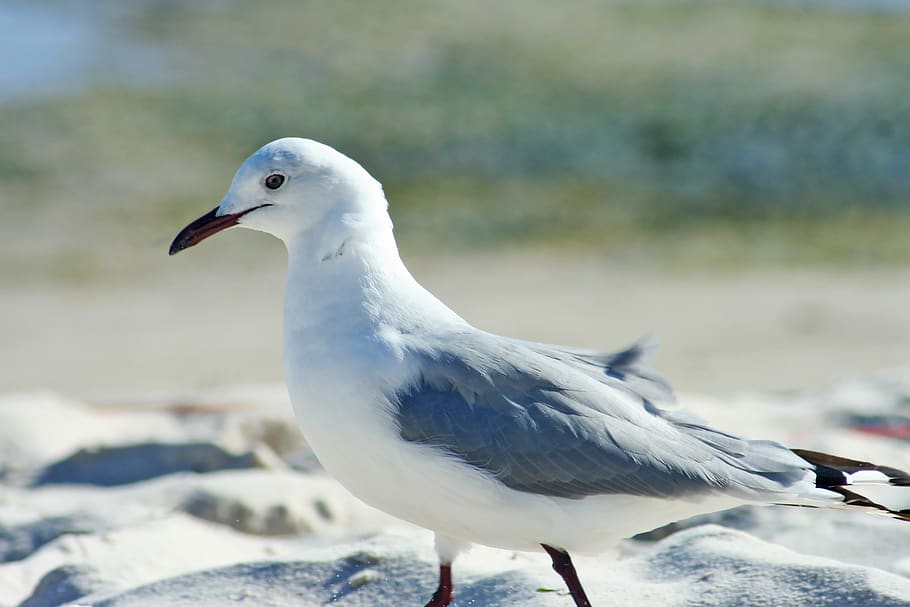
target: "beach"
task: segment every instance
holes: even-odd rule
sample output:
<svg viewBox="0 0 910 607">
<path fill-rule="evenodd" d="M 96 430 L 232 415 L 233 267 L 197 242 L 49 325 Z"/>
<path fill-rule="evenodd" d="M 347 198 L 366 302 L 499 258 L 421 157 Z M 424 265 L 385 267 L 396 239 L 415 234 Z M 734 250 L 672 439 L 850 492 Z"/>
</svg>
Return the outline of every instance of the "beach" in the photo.
<svg viewBox="0 0 910 607">
<path fill-rule="evenodd" d="M 4 297 L 2 320 L 8 340 L 0 412 L 0 558 L 0 605 L 378 605 L 423 604 L 435 586 L 436 568 L 430 533 L 369 508 L 324 474 L 297 428 L 281 379 L 280 310 L 283 265 L 273 258 L 267 271 L 217 267 L 192 276 L 193 257 L 168 261 L 173 271 L 92 290 L 54 286 Z M 909 469 L 910 459 L 904 430 L 910 404 L 910 364 L 905 355 L 910 333 L 906 308 L 910 284 L 900 271 L 847 272 L 763 270 L 682 273 L 605 262 L 595 257 L 513 253 L 414 260 L 413 273 L 462 315 L 483 328 L 529 339 L 615 350 L 651 330 L 665 343 L 654 363 L 679 389 L 679 405 L 725 430 Z M 748 506 L 683 522 L 625 542 L 603 556 L 577 558 L 579 573 L 596 605 L 910 605 L 910 524 L 866 513 Z M 456 605 L 570 605 L 545 556 L 477 547 L 456 562 Z"/>
</svg>

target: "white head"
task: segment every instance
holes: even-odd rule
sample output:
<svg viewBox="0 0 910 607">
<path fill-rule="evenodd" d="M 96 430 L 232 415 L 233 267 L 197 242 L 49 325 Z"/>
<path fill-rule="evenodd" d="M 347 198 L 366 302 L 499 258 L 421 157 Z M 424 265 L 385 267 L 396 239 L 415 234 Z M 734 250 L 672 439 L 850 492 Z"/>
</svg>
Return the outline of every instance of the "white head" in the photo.
<svg viewBox="0 0 910 607">
<path fill-rule="evenodd" d="M 191 223 L 178 234 L 169 249 L 172 255 L 232 226 L 240 226 L 272 234 L 289 244 L 300 238 L 308 238 L 318 247 L 324 244 L 326 251 L 338 247 L 351 238 L 365 238 L 377 231 L 391 233 L 391 225 L 381 184 L 356 162 L 330 147 L 312 140 L 297 138 L 283 138 L 265 145 L 248 158 L 237 171 L 226 195 L 215 209 Z"/>
</svg>

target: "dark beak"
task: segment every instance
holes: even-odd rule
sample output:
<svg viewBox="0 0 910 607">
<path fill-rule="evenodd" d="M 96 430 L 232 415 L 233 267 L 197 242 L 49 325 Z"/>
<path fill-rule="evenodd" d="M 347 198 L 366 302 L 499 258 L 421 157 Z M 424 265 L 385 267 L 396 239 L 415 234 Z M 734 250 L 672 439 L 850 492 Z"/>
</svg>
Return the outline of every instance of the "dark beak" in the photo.
<svg viewBox="0 0 910 607">
<path fill-rule="evenodd" d="M 218 207 L 195 220 L 181 230 L 170 245 L 169 255 L 173 255 L 197 244 L 207 238 L 221 231 L 236 225 L 242 216 L 265 205 L 261 205 L 237 213 L 217 216 Z"/>
</svg>

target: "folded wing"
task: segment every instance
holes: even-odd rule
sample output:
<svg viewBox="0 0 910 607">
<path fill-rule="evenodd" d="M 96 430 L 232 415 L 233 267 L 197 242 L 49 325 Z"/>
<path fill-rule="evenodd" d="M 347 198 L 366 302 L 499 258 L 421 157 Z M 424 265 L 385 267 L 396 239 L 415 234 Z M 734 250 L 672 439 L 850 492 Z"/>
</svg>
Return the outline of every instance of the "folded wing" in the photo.
<svg viewBox="0 0 910 607">
<path fill-rule="evenodd" d="M 432 448 L 467 463 L 514 490 L 565 498 L 581 498 L 592 495 L 616 494 L 693 499 L 713 493 L 730 493 L 749 499 L 780 501 L 813 488 L 813 466 L 781 445 L 768 441 L 751 441 L 713 429 L 684 414 L 662 411 L 651 400 L 672 393 L 660 377 L 647 372 L 641 364 L 642 348 L 611 355 L 593 355 L 562 348 L 507 339 L 480 332 L 465 332 L 435 343 L 409 348 L 408 353 L 420 372 L 415 382 L 400 389 L 393 404 L 402 439 Z"/>
</svg>

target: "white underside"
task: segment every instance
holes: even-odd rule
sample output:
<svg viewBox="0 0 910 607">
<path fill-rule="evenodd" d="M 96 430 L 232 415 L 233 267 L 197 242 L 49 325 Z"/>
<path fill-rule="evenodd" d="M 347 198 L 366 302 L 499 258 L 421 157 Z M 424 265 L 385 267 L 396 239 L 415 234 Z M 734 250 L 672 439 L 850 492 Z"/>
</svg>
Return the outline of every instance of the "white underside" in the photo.
<svg viewBox="0 0 910 607">
<path fill-rule="evenodd" d="M 402 440 L 380 403 L 371 402 L 319 405 L 309 399 L 315 395 L 309 390 L 296 391 L 292 385 L 291 395 L 299 421 L 306 437 L 326 470 L 362 501 L 394 516 L 458 540 L 506 549 L 528 551 L 538 550 L 541 543 L 580 553 L 600 553 L 623 538 L 698 514 L 720 510 L 744 503 L 735 497 L 716 495 L 697 502 L 621 495 L 604 495 L 578 499 L 557 498 L 512 490 L 484 473 L 434 449 Z"/>
</svg>

